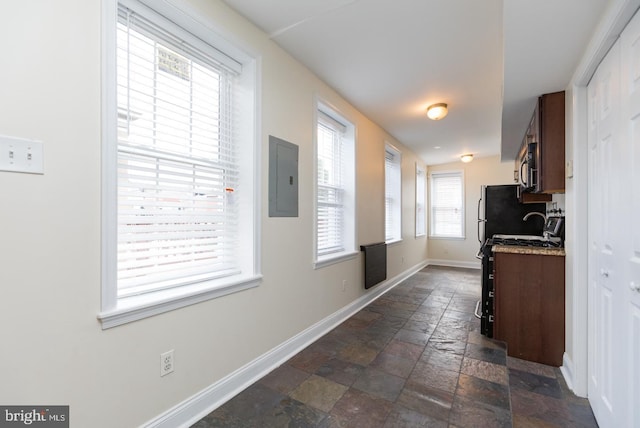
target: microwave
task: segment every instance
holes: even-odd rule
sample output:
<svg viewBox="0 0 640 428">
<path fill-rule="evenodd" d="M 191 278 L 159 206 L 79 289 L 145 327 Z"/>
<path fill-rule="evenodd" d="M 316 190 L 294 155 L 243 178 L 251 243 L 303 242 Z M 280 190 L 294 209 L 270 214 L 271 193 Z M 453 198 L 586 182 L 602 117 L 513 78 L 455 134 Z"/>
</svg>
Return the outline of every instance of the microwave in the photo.
<svg viewBox="0 0 640 428">
<path fill-rule="evenodd" d="M 536 192 L 540 190 L 539 177 L 539 163 L 540 154 L 538 142 L 531 141 L 529 137 L 521 154 L 519 172 L 519 183 L 523 191 Z"/>
</svg>

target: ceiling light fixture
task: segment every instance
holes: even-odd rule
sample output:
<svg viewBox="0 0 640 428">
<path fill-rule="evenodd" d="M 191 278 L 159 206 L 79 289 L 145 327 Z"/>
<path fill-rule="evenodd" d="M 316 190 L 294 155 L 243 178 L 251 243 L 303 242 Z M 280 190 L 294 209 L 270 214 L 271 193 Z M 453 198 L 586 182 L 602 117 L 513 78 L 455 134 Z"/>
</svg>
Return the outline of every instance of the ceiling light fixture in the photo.
<svg viewBox="0 0 640 428">
<path fill-rule="evenodd" d="M 427 115 L 430 119 L 435 120 L 439 120 L 445 117 L 448 112 L 448 108 L 446 103 L 439 103 L 431 105 L 427 109 Z"/>
<path fill-rule="evenodd" d="M 462 162 L 467 163 L 471 162 L 473 159 L 473 154 L 464 154 L 466 155 L 462 155 L 460 158 Z"/>
</svg>

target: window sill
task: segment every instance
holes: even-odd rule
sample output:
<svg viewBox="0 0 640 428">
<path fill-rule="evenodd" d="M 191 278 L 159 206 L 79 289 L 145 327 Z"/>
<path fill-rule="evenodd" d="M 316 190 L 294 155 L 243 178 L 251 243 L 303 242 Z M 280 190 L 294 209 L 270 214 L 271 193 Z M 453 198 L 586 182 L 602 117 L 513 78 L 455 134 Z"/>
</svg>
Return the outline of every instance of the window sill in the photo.
<svg viewBox="0 0 640 428">
<path fill-rule="evenodd" d="M 464 240 L 467 238 L 464 236 L 443 236 L 433 235 L 429 235 L 429 239 L 440 240 L 457 240 L 462 241 L 460 240 Z"/>
<path fill-rule="evenodd" d="M 232 282 L 222 283 L 218 281 L 212 281 L 175 288 L 147 294 L 128 297 L 119 299 L 115 308 L 104 311 L 98 314 L 98 319 L 102 322 L 102 329 L 107 329 L 170 311 L 201 302 L 258 286 L 262 278 L 261 274 L 239 278 Z"/>
<path fill-rule="evenodd" d="M 388 241 L 387 241 L 384 243 L 388 246 L 391 246 L 402 242 L 403 241 L 401 237 L 400 239 L 396 239 Z"/>
<path fill-rule="evenodd" d="M 334 264 L 339 263 L 346 260 L 354 259 L 359 253 L 354 251 L 352 252 L 344 252 L 330 255 L 319 258 L 314 262 L 314 269 L 317 269 Z"/>
</svg>

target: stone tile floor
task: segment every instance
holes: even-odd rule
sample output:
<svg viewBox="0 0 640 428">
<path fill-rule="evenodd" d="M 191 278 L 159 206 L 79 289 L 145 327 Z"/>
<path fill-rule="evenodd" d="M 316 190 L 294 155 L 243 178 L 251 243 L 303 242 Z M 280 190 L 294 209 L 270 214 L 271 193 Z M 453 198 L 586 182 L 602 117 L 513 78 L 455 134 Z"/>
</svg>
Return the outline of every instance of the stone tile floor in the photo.
<svg viewBox="0 0 640 428">
<path fill-rule="evenodd" d="M 221 427 L 352 427 L 363 428 L 386 427 L 440 427 L 459 428 L 474 427 L 598 427 L 586 399 L 577 397 L 569 391 L 558 368 L 507 357 L 505 343 L 487 339 L 479 333 L 479 321 L 472 315 L 480 293 L 480 272 L 476 270 L 436 267 L 430 266 L 407 279 L 256 383 L 192 426 L 198 428 Z"/>
</svg>

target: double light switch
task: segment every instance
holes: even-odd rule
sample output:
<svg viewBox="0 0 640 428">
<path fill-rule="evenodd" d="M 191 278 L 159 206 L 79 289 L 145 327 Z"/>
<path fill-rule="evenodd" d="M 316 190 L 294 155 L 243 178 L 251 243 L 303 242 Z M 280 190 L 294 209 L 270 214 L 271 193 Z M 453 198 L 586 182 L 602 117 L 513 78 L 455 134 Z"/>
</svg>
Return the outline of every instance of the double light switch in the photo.
<svg viewBox="0 0 640 428">
<path fill-rule="evenodd" d="M 43 143 L 39 141 L 0 135 L 0 171 L 16 172 L 36 174 L 44 174 L 43 159 Z"/>
</svg>

